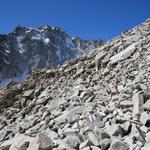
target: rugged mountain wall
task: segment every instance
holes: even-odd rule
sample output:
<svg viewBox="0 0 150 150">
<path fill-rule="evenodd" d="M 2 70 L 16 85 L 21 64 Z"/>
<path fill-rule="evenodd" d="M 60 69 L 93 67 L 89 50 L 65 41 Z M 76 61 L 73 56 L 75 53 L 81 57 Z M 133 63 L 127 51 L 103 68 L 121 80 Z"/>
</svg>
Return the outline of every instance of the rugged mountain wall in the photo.
<svg viewBox="0 0 150 150">
<path fill-rule="evenodd" d="M 146 20 L 145 22 L 129 31 L 121 34 L 122 35 L 108 42 L 103 46 L 92 51 L 85 56 L 83 56 L 73 61 L 65 63 L 63 65 L 51 70 L 44 69 L 40 71 L 36 71 L 22 83 L 14 85 L 9 85 L 0 91 L 0 149 L 3 150 L 9 149 L 14 150 L 18 149 L 23 150 L 37 150 L 41 149 L 45 150 L 49 149 L 58 150 L 73 150 L 77 149 L 86 150 L 149 150 L 150 144 L 150 20 Z"/>
<path fill-rule="evenodd" d="M 46 67 L 49 68 L 53 68 L 60 64 L 64 63 L 66 60 L 70 60 L 78 57 L 84 53 L 86 53 L 90 50 L 98 47 L 102 45 L 104 43 L 100 40 L 91 41 L 89 40 L 83 40 L 77 37 L 71 37 L 68 35 L 61 29 L 57 27 L 51 27 L 47 25 L 45 25 L 35 29 L 31 28 L 27 28 L 19 26 L 16 28 L 14 32 L 13 32 L 8 35 L 0 35 L 0 81 L 7 79 L 9 82 L 8 78 L 14 78 L 15 81 L 19 80 L 21 77 L 25 76 L 25 74 L 31 73 L 31 70 L 36 69 L 41 69 Z"/>
</svg>

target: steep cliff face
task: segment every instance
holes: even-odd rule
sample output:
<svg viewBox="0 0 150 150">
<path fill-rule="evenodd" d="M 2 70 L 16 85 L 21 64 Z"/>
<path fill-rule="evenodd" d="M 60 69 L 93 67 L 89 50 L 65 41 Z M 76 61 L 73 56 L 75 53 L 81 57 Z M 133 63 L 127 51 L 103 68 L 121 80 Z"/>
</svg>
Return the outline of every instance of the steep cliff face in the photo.
<svg viewBox="0 0 150 150">
<path fill-rule="evenodd" d="M 14 150 L 18 149 L 29 150 L 45 150 L 49 149 L 56 150 L 139 150 L 150 150 L 150 73 L 150 18 L 140 25 L 126 32 L 106 43 L 103 46 L 92 51 L 86 55 L 72 61 L 64 63 L 62 66 L 58 66 L 54 69 L 45 69 L 33 72 L 31 76 L 26 80 L 21 83 L 14 85 L 8 85 L 4 88 L 0 90 L 0 150 L 8 150 L 6 149 Z"/>
<path fill-rule="evenodd" d="M 49 68 L 53 68 L 57 66 L 59 64 L 61 64 L 67 60 L 73 59 L 80 56 L 82 54 L 87 52 L 92 49 L 96 48 L 102 45 L 104 43 L 100 40 L 90 41 L 81 39 L 76 37 L 72 37 L 68 35 L 61 29 L 57 27 L 51 27 L 47 25 L 45 25 L 35 29 L 31 28 L 27 28 L 19 26 L 13 32 L 8 35 L 0 35 L 0 81 L 10 78 L 18 79 L 18 77 L 21 77 L 26 74 L 31 72 L 31 70 L 36 69 L 41 69 L 46 67 Z"/>
</svg>

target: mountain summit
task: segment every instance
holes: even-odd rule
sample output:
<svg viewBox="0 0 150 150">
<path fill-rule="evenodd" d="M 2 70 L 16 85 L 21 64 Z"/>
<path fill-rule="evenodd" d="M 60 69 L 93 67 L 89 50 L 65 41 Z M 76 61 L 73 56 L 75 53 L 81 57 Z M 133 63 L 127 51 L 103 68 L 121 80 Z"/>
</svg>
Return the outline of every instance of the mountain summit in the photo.
<svg viewBox="0 0 150 150">
<path fill-rule="evenodd" d="M 96 48 L 102 45 L 104 43 L 100 40 L 94 40 L 96 41 L 88 40 L 83 40 L 77 37 L 72 37 L 67 34 L 61 29 L 58 27 L 54 27 L 56 26 L 51 27 L 47 25 L 44 25 L 40 27 L 35 29 L 33 28 L 28 28 L 18 25 L 13 32 L 7 35 L 0 35 L 0 83 L 2 80 L 4 84 L 5 82 L 3 81 L 15 80 L 15 81 L 23 79 L 26 75 L 26 74 L 30 74 L 31 70 L 36 69 L 41 69 L 46 67 L 49 68 L 53 68 L 60 64 L 64 63 L 65 61 L 73 59 L 78 57 L 83 54 L 88 52 L 92 49 Z"/>
</svg>

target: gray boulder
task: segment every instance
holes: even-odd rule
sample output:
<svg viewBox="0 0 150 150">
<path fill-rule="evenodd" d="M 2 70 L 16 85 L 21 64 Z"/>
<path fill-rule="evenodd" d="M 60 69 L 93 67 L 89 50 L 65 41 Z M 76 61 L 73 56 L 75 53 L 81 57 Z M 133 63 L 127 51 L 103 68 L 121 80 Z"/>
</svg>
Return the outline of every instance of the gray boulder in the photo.
<svg viewBox="0 0 150 150">
<path fill-rule="evenodd" d="M 117 142 L 113 142 L 111 145 L 110 149 L 108 150 L 129 150 L 129 146 L 126 144 L 120 141 L 115 141 Z"/>
</svg>

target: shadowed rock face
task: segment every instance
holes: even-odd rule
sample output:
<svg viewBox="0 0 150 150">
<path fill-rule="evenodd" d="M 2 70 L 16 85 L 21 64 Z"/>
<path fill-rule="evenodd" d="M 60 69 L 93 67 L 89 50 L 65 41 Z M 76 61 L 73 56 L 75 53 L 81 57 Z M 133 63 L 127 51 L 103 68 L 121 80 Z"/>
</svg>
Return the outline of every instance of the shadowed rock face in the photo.
<svg viewBox="0 0 150 150">
<path fill-rule="evenodd" d="M 69 150 L 135 150 L 149 150 L 150 146 L 150 59 L 150 20 L 146 20 L 145 22 L 129 31 L 121 34 L 121 36 L 117 37 L 106 43 L 102 46 L 89 52 L 88 54 L 66 63 L 53 69 L 44 69 L 36 71 L 33 71 L 31 76 L 21 83 L 17 84 L 12 83 L 0 90 L 0 149 L 5 150 L 9 149 L 32 150 L 46 149 L 60 150 L 64 149 Z"/>
<path fill-rule="evenodd" d="M 91 41 L 89 40 L 83 40 L 77 37 L 71 37 L 68 35 L 61 29 L 57 27 L 51 27 L 47 25 L 45 25 L 35 29 L 31 28 L 27 28 L 19 26 L 11 33 L 7 35 L 0 35 L 0 81 L 4 79 L 18 77 L 28 72 L 29 73 L 34 69 L 41 69 L 46 67 L 49 68 L 53 68 L 60 64 L 64 63 L 67 59 L 68 60 L 76 58 L 92 49 L 96 48 L 102 45 L 104 43 L 100 40 Z"/>
</svg>

